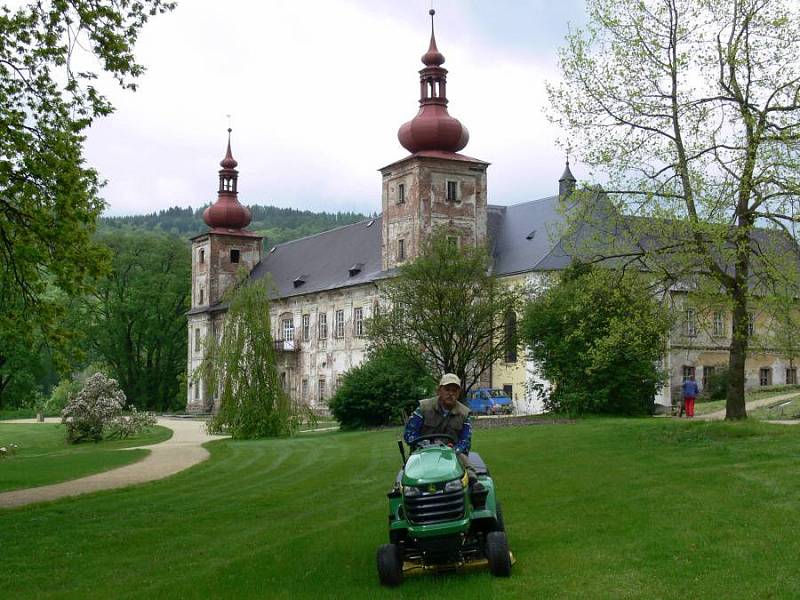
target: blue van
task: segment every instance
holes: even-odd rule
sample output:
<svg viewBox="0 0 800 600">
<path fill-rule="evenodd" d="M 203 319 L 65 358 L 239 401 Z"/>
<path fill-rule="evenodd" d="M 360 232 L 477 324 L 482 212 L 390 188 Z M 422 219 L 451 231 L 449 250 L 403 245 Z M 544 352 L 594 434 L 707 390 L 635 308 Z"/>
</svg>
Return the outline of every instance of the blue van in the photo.
<svg viewBox="0 0 800 600">
<path fill-rule="evenodd" d="M 501 389 L 483 388 L 479 388 L 468 391 L 465 400 L 472 413 L 476 415 L 487 415 L 510 414 L 513 412 L 513 403 L 507 392 Z"/>
</svg>

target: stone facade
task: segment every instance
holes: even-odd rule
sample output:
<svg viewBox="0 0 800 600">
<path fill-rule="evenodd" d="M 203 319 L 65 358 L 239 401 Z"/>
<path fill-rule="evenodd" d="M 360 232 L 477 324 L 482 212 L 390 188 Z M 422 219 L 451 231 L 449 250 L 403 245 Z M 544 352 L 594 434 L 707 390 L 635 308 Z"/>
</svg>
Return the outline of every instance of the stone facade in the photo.
<svg viewBox="0 0 800 600">
<path fill-rule="evenodd" d="M 277 300 L 271 307 L 270 316 L 278 357 L 278 368 L 283 385 L 291 397 L 317 410 L 325 411 L 330 397 L 335 393 L 343 374 L 363 361 L 366 350 L 364 327 L 366 320 L 373 315 L 378 301 L 378 291 L 374 284 L 364 285 Z"/>
<path fill-rule="evenodd" d="M 412 260 L 420 254 L 423 241 L 438 227 L 447 227 L 458 240 L 458 244 L 477 245 L 486 242 L 487 204 L 486 163 L 472 159 L 464 160 L 414 155 L 381 169 L 382 177 L 382 203 L 383 227 L 382 264 L 384 270 L 388 270 L 408 260 Z"/>
<path fill-rule="evenodd" d="M 262 255 L 262 237 L 246 231 L 220 232 L 213 230 L 192 238 L 192 306 L 188 318 L 188 374 L 192 374 L 202 361 L 205 336 L 210 335 L 221 335 L 225 315 L 218 309 L 213 308 L 221 302 L 225 293 L 242 274 L 250 273 L 254 266 L 260 262 Z M 187 411 L 201 413 L 212 412 L 216 407 L 214 403 L 215 397 L 201 381 L 193 382 L 190 377 L 187 386 Z"/>
</svg>

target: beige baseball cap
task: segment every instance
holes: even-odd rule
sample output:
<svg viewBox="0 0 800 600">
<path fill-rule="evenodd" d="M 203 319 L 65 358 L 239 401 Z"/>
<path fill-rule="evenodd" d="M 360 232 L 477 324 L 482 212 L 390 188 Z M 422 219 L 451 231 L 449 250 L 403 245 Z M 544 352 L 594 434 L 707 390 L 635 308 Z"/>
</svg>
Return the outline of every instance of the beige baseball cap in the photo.
<svg viewBox="0 0 800 600">
<path fill-rule="evenodd" d="M 457 385 L 461 388 L 461 381 L 459 377 L 455 374 L 451 373 L 446 373 L 442 375 L 442 376 L 439 382 L 439 386 L 445 386 L 451 384 Z"/>
</svg>

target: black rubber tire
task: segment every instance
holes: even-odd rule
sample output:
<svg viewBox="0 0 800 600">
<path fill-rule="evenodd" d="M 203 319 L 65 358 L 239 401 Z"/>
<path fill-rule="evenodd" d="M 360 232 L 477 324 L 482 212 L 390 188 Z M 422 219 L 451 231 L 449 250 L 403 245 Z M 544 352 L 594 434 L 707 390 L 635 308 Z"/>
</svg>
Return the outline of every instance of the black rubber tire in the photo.
<svg viewBox="0 0 800 600">
<path fill-rule="evenodd" d="M 380 583 L 385 586 L 392 587 L 399 586 L 403 579 L 402 562 L 402 558 L 399 547 L 395 544 L 384 544 L 378 548 L 377 555 L 377 566 Z"/>
<path fill-rule="evenodd" d="M 501 505 L 499 501 L 496 501 L 495 511 L 496 513 L 496 521 L 492 531 L 496 531 L 505 532 L 505 528 L 504 521 L 502 513 Z"/>
<path fill-rule="evenodd" d="M 487 534 L 486 539 L 485 551 L 491 573 L 497 577 L 508 577 L 511 573 L 511 557 L 509 552 L 507 538 L 505 532 L 499 531 L 494 531 Z"/>
</svg>

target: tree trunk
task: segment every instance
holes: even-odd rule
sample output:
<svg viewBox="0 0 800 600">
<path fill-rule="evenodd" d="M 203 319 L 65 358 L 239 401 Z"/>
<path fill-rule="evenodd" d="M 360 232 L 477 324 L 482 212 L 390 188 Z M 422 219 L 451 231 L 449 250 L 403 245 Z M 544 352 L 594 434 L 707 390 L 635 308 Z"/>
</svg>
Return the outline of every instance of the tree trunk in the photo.
<svg viewBox="0 0 800 600">
<path fill-rule="evenodd" d="M 732 335 L 729 358 L 729 377 L 726 404 L 726 420 L 736 420 L 746 418 L 745 391 L 745 366 L 748 343 L 748 317 L 746 292 L 741 287 L 737 287 L 733 294 L 734 303 L 732 325 Z"/>
</svg>

